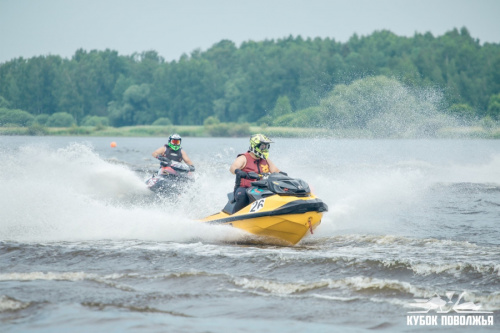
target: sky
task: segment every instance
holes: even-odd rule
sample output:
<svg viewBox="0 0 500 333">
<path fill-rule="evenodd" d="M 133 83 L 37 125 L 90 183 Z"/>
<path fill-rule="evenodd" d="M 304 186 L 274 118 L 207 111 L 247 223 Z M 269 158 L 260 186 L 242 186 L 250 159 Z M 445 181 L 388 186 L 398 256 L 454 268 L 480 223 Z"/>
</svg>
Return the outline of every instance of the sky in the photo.
<svg viewBox="0 0 500 333">
<path fill-rule="evenodd" d="M 0 0 L 0 63 L 19 57 L 28 58 L 41 55 L 57 55 L 70 59 L 78 49 L 91 50 L 116 50 L 122 56 L 154 50 L 167 61 L 177 60 L 184 54 L 189 54 L 197 49 L 204 51 L 224 39 L 233 41 L 237 46 L 246 41 L 276 40 L 290 36 L 330 38 L 344 43 L 354 34 L 364 37 L 378 30 L 389 30 L 398 35 L 411 37 L 416 33 L 430 32 L 437 37 L 454 28 L 467 27 L 472 37 L 482 42 L 500 43 L 500 0 L 264 0 Z"/>
</svg>

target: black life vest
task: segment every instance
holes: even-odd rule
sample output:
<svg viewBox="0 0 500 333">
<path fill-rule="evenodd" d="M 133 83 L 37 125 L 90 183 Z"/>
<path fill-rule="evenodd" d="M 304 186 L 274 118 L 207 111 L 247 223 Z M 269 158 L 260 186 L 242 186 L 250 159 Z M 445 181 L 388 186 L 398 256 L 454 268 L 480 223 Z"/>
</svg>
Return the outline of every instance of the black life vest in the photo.
<svg viewBox="0 0 500 333">
<path fill-rule="evenodd" d="M 166 147 L 165 153 L 162 155 L 164 156 L 171 160 L 179 162 L 181 162 L 183 161 L 182 154 L 182 148 L 176 151 L 172 150 L 166 143 L 165 147 Z"/>
</svg>

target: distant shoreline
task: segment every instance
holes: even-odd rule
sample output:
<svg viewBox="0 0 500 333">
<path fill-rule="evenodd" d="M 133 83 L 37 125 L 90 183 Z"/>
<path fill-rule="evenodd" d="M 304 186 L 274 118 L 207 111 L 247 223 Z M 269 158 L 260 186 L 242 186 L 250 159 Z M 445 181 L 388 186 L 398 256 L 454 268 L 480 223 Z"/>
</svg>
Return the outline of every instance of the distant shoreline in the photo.
<svg viewBox="0 0 500 333">
<path fill-rule="evenodd" d="M 235 135 L 211 135 L 204 126 L 163 126 L 141 125 L 142 126 L 112 127 L 88 127 L 84 126 L 64 127 L 0 127 L 0 136 L 84 136 L 107 137 L 157 137 L 168 136 L 173 133 L 178 133 L 182 136 L 191 137 L 247 137 L 249 133 L 242 133 Z M 426 138 L 449 139 L 453 138 L 472 139 L 500 139 L 500 127 L 488 129 L 479 126 L 463 127 L 455 127 L 441 128 L 433 135 L 390 137 L 378 136 L 368 131 L 352 129 L 328 129 L 306 128 L 284 127 L 268 127 L 250 126 L 250 132 L 255 133 L 261 132 L 273 137 L 279 137 L 300 138 L 304 137 L 311 138 L 366 139 L 413 139 Z"/>
</svg>

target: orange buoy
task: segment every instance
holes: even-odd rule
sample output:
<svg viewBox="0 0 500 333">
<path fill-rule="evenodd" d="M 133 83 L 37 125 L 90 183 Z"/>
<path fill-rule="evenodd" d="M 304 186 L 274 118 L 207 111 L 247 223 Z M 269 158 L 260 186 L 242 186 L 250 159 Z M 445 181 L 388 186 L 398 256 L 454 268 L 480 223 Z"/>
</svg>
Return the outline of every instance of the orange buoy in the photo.
<svg viewBox="0 0 500 333">
<path fill-rule="evenodd" d="M 111 142 L 110 146 L 113 148 L 115 148 L 117 144 L 115 143 L 117 142 L 112 141 L 114 142 Z"/>
</svg>

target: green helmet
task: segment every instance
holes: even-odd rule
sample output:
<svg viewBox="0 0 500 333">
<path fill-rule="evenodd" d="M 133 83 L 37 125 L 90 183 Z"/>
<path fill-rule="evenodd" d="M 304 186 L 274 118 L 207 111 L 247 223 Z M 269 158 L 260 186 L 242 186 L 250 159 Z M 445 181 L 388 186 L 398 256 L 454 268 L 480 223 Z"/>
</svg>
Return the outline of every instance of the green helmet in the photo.
<svg viewBox="0 0 500 333">
<path fill-rule="evenodd" d="M 173 150 L 176 151 L 180 149 L 181 147 L 181 141 L 182 139 L 180 135 L 178 134 L 172 134 L 169 138 L 168 142 L 168 146 Z"/>
<path fill-rule="evenodd" d="M 269 151 L 270 143 L 274 142 L 271 140 L 266 136 L 262 134 L 256 134 L 250 137 L 250 146 L 249 151 L 253 153 L 258 157 L 260 158 L 267 159 L 269 155 Z"/>
</svg>

